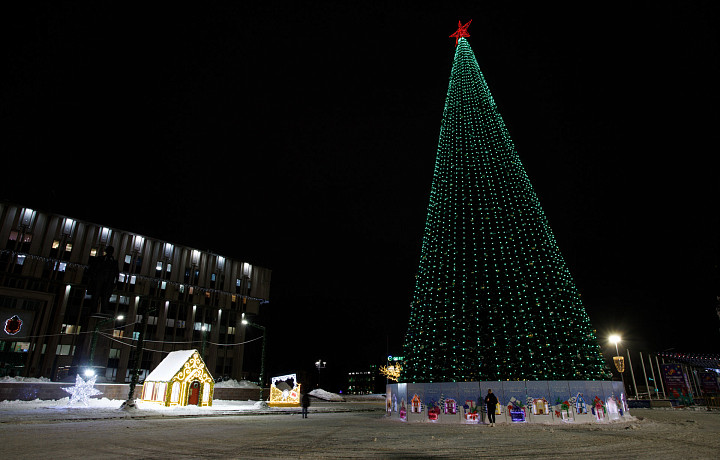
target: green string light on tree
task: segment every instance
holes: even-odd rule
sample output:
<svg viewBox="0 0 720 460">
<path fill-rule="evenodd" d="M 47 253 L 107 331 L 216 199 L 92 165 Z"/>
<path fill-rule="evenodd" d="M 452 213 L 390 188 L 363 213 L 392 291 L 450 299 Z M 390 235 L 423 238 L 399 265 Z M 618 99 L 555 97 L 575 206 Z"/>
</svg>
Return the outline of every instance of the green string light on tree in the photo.
<svg viewBox="0 0 720 460">
<path fill-rule="evenodd" d="M 443 116 L 421 252 L 405 345 L 406 362 L 402 380 L 408 382 L 469 381 L 480 380 L 588 380 L 610 378 L 596 337 L 576 287 L 536 195 L 468 42 L 467 23 L 454 34 L 457 44 Z"/>
</svg>

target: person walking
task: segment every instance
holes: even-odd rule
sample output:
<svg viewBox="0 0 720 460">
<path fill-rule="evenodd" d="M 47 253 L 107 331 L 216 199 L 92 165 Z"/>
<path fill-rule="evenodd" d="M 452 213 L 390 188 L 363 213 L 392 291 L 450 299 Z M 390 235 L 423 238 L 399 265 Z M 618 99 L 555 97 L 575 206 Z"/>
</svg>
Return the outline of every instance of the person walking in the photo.
<svg viewBox="0 0 720 460">
<path fill-rule="evenodd" d="M 302 418 L 307 418 L 308 412 L 308 408 L 310 405 L 310 400 L 309 396 L 307 392 L 303 392 L 302 395 L 301 399 L 302 411 Z"/>
<path fill-rule="evenodd" d="M 491 389 L 488 389 L 488 393 L 484 400 L 487 408 L 488 421 L 493 428 L 495 424 L 495 414 L 496 408 L 498 401 L 497 397 L 493 394 Z"/>
</svg>

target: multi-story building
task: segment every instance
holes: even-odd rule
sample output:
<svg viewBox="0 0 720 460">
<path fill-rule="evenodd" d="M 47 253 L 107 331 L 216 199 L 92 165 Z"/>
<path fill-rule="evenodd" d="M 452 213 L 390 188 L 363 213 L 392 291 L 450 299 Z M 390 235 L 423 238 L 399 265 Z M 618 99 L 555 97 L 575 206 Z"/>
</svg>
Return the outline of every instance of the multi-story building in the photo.
<svg viewBox="0 0 720 460">
<path fill-rule="evenodd" d="M 271 270 L 209 252 L 186 247 L 130 232 L 2 202 L 0 209 L 0 374 L 62 380 L 92 363 L 108 381 L 130 382 L 137 341 L 145 313 L 147 325 L 145 330 L 140 380 L 171 351 L 192 348 L 202 349 L 205 362 L 212 373 L 239 379 L 245 376 L 243 365 L 245 330 L 241 320 L 259 313 L 260 305 L 268 301 Z M 105 317 L 98 314 L 100 308 L 88 294 L 88 267 L 92 258 L 103 256 L 109 247 L 113 248 L 119 272 Z"/>
<path fill-rule="evenodd" d="M 377 393 L 379 389 L 378 387 L 379 383 L 384 384 L 385 381 L 380 382 L 377 365 L 370 365 L 367 371 L 356 371 L 348 373 L 348 380 L 347 393 L 351 395 L 360 395 Z M 384 393 L 384 388 L 380 391 Z"/>
</svg>

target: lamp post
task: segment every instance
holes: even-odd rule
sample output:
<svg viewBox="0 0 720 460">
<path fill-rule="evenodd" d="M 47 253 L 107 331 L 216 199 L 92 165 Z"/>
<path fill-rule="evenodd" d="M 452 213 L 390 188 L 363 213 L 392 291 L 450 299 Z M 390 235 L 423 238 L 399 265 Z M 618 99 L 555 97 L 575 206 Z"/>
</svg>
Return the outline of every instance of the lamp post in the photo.
<svg viewBox="0 0 720 460">
<path fill-rule="evenodd" d="M 201 351 L 200 355 L 202 359 L 205 359 L 204 356 L 207 338 L 207 327 L 204 323 L 201 328 L 202 339 L 201 346 Z"/>
<path fill-rule="evenodd" d="M 320 387 L 320 381 L 321 369 L 324 369 L 326 366 L 326 362 L 321 360 L 319 360 L 315 362 L 315 365 L 318 370 L 318 387 Z"/>
<path fill-rule="evenodd" d="M 623 388 L 625 387 L 624 378 L 624 358 L 619 354 L 618 343 L 621 342 L 621 337 L 618 335 L 612 335 L 609 337 L 609 341 L 615 344 L 616 352 L 616 356 L 612 357 L 616 368 L 621 375 L 621 379 L 623 383 Z"/>
<path fill-rule="evenodd" d="M 263 335 L 261 357 L 260 384 L 260 396 L 259 401 L 263 401 L 263 391 L 264 373 L 266 342 L 266 327 L 253 323 L 252 323 L 245 319 L 242 319 L 242 324 L 257 328 L 262 330 Z"/>
</svg>

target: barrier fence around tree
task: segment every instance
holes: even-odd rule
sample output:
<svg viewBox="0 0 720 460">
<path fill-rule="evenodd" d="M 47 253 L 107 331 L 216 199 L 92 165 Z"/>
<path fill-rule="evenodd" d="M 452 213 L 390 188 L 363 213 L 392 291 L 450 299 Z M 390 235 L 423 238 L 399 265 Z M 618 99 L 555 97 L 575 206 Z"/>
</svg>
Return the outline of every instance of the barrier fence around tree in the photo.
<svg viewBox="0 0 720 460">
<path fill-rule="evenodd" d="M 475 424 L 488 422 L 484 400 L 490 388 L 498 400 L 495 412 L 496 423 L 609 422 L 629 416 L 626 392 L 623 383 L 619 381 L 481 381 L 477 382 L 405 383 L 389 384 L 386 389 L 386 410 L 390 417 L 409 422 L 434 422 Z"/>
</svg>

